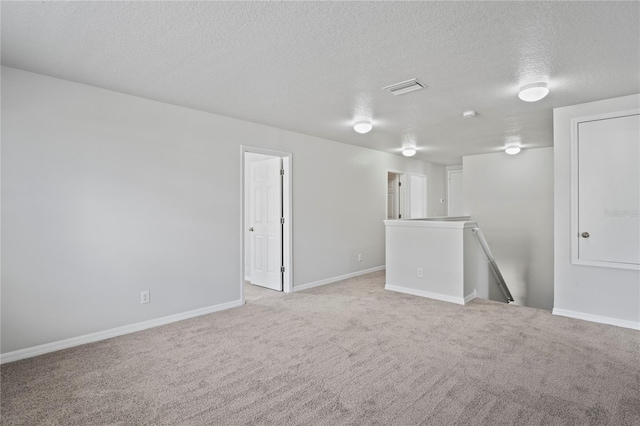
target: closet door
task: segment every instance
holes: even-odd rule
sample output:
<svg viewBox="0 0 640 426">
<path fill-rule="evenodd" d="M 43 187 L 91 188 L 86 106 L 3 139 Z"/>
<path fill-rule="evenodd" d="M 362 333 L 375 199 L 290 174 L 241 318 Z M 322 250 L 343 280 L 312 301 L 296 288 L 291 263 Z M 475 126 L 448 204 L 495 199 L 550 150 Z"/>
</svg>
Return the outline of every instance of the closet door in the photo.
<svg viewBox="0 0 640 426">
<path fill-rule="evenodd" d="M 577 155 L 574 159 L 574 176 L 578 176 L 574 188 L 577 193 L 577 213 L 574 217 L 575 224 L 573 263 L 580 264 L 631 269 L 639 269 L 640 261 L 640 115 L 636 114 L 625 115 L 577 122 L 575 132 L 577 141 L 574 145 Z"/>
</svg>

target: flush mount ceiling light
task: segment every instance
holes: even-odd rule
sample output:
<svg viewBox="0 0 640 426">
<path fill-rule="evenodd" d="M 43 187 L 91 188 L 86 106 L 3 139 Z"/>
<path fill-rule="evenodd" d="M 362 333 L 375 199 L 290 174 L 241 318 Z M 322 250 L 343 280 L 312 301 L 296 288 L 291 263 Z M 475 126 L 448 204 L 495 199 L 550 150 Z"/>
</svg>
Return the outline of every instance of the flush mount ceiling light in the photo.
<svg viewBox="0 0 640 426">
<path fill-rule="evenodd" d="M 518 97 L 522 100 L 528 102 L 533 102 L 538 101 L 544 98 L 549 92 L 549 90 L 546 83 L 533 83 L 521 87 Z"/>
<path fill-rule="evenodd" d="M 473 110 L 469 110 L 462 113 L 463 118 L 472 118 L 476 116 L 477 114 L 477 112 Z"/>
<path fill-rule="evenodd" d="M 518 154 L 521 150 L 521 148 L 517 146 L 510 146 L 505 148 L 505 153 L 509 155 L 513 155 Z"/>
<path fill-rule="evenodd" d="M 411 157 L 415 155 L 417 151 L 416 150 L 415 142 L 414 141 L 411 141 L 403 143 L 402 152 L 402 154 L 407 157 Z"/>
<path fill-rule="evenodd" d="M 357 132 L 361 134 L 363 134 L 367 133 L 372 130 L 373 127 L 371 122 L 367 121 L 359 121 L 354 124 L 353 129 Z"/>
<path fill-rule="evenodd" d="M 383 90 L 387 90 L 394 95 L 399 95 L 403 94 L 422 89 L 426 86 L 415 78 L 414 79 L 408 80 L 398 83 L 383 87 Z"/>
<path fill-rule="evenodd" d="M 409 135 L 405 135 L 404 140 L 402 144 L 402 154 L 407 157 L 411 157 L 415 155 L 417 151 L 416 146 L 416 142 L 414 138 L 414 136 Z"/>
</svg>

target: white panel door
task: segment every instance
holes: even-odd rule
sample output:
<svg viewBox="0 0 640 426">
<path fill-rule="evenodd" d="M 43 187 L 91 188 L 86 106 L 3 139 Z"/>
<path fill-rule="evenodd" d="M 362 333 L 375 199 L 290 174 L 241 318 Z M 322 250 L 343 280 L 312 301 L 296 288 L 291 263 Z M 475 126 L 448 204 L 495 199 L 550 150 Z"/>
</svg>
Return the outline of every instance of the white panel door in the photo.
<svg viewBox="0 0 640 426">
<path fill-rule="evenodd" d="M 448 173 L 448 216 L 463 216 L 463 170 L 450 170 Z"/>
<path fill-rule="evenodd" d="M 387 210 L 388 214 L 387 219 L 394 219 L 396 218 L 396 214 L 395 210 L 396 200 L 395 194 L 390 188 L 389 190 L 387 199 Z"/>
<path fill-rule="evenodd" d="M 399 175 L 392 173 L 388 173 L 388 181 L 387 204 L 387 219 L 399 219 Z"/>
<path fill-rule="evenodd" d="M 251 264 L 251 283 L 276 290 L 282 291 L 282 275 L 281 271 L 282 261 L 282 206 L 281 197 L 282 193 L 280 172 L 281 168 L 281 158 L 276 157 L 267 160 L 250 163 L 250 204 Z"/>
<path fill-rule="evenodd" d="M 573 236 L 578 239 L 578 257 L 580 261 L 635 265 L 640 263 L 640 115 L 630 115 L 578 123 L 578 235 Z"/>
<path fill-rule="evenodd" d="M 427 178 L 423 175 L 415 175 L 411 174 L 409 177 L 409 210 L 410 214 L 409 218 L 422 218 L 427 217 Z"/>
<path fill-rule="evenodd" d="M 403 218 L 403 213 L 404 209 L 402 204 L 403 200 L 403 189 L 402 185 L 404 181 L 404 175 L 392 172 L 388 172 L 387 210 L 387 219 L 399 219 Z"/>
</svg>

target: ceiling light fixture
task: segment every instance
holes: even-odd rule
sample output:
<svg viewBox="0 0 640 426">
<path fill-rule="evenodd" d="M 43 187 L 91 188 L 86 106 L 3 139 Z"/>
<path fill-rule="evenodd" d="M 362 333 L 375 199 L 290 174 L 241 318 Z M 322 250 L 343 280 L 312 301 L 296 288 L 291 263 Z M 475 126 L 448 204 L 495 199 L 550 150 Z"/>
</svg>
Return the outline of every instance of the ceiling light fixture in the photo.
<svg viewBox="0 0 640 426">
<path fill-rule="evenodd" d="M 416 153 L 416 141 L 414 141 L 412 137 L 407 137 L 403 143 L 402 144 L 402 154 L 406 157 L 412 157 L 417 154 Z"/>
<path fill-rule="evenodd" d="M 463 118 L 472 118 L 476 116 L 477 114 L 477 112 L 473 110 L 469 110 L 462 113 Z"/>
<path fill-rule="evenodd" d="M 505 148 L 505 153 L 509 155 L 514 155 L 519 153 L 520 151 L 521 153 L 521 148 L 517 146 L 510 146 Z"/>
<path fill-rule="evenodd" d="M 546 97 L 549 92 L 549 90 L 546 83 L 533 83 L 521 87 L 518 97 L 522 100 L 528 102 L 533 102 L 538 101 Z"/>
<path fill-rule="evenodd" d="M 370 121 L 357 121 L 353 126 L 353 130 L 354 130 L 359 133 L 369 133 L 373 127 L 373 126 Z"/>
<path fill-rule="evenodd" d="M 372 130 L 373 127 L 370 121 L 359 121 L 354 124 L 353 129 L 357 132 L 361 134 L 363 134 L 367 133 Z"/>
</svg>

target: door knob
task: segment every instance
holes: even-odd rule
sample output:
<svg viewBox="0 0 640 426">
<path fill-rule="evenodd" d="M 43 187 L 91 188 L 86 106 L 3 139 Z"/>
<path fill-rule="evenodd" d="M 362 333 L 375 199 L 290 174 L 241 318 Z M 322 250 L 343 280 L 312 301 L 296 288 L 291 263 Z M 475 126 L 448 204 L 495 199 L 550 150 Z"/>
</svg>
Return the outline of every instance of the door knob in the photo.
<svg viewBox="0 0 640 426">
<path fill-rule="evenodd" d="M 584 238 L 589 238 L 590 236 L 591 235 L 587 232 L 584 232 L 580 235 Z"/>
<path fill-rule="evenodd" d="M 250 232 L 253 232 L 254 230 L 253 226 L 252 228 L 251 226 L 249 229 Z"/>
</svg>

